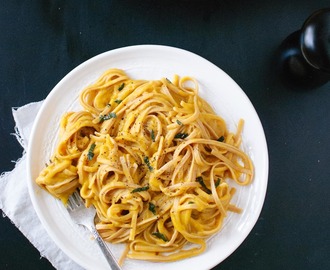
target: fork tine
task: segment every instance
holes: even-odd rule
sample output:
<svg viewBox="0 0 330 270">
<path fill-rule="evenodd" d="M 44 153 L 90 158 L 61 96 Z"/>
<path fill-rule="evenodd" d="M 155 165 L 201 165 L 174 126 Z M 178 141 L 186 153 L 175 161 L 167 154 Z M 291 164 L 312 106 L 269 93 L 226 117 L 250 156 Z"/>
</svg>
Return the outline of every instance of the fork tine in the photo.
<svg viewBox="0 0 330 270">
<path fill-rule="evenodd" d="M 76 191 L 69 197 L 68 202 L 68 208 L 72 211 L 77 208 L 84 204 L 84 202 L 79 193 L 79 191 Z"/>
<path fill-rule="evenodd" d="M 96 212 L 95 208 L 92 206 L 86 209 L 84 201 L 80 195 L 79 191 L 76 191 L 69 197 L 67 207 L 68 211 L 72 219 L 76 224 L 84 226 L 92 233 L 96 241 L 110 266 L 114 270 L 121 270 L 121 268 L 118 264 L 116 259 L 107 245 L 106 245 L 96 229 L 95 226 L 94 220 Z"/>
<path fill-rule="evenodd" d="M 79 205 L 80 207 L 80 205 L 84 205 L 84 201 L 82 197 L 80 195 L 80 191 L 76 190 L 73 194 L 74 197 L 76 201 Z"/>
</svg>

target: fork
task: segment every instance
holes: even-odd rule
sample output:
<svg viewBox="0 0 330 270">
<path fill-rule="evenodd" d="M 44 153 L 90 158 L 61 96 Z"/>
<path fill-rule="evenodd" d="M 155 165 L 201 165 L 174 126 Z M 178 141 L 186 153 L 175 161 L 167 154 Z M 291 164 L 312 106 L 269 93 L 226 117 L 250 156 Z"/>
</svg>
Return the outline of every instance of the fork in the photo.
<svg viewBox="0 0 330 270">
<path fill-rule="evenodd" d="M 121 270 L 121 268 L 116 260 L 114 256 L 99 234 L 95 227 L 94 223 L 94 219 L 96 214 L 96 209 L 92 206 L 86 208 L 83 200 L 80 195 L 78 191 L 75 191 L 69 198 L 68 202 L 68 206 L 67 208 L 70 215 L 72 219 L 76 224 L 81 225 L 88 229 L 92 233 L 98 244 L 106 259 L 112 270 Z"/>
</svg>

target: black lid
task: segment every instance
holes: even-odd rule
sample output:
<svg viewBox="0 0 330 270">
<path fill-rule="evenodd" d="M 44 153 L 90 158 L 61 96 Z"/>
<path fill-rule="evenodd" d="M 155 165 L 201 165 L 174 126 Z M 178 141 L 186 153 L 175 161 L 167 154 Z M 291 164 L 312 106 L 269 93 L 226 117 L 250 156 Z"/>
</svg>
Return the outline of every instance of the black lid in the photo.
<svg viewBox="0 0 330 270">
<path fill-rule="evenodd" d="M 301 30 L 301 49 L 302 53 L 308 62 L 317 69 L 330 73 L 330 8 L 326 8 L 317 11 L 312 14 L 305 22 Z"/>
</svg>

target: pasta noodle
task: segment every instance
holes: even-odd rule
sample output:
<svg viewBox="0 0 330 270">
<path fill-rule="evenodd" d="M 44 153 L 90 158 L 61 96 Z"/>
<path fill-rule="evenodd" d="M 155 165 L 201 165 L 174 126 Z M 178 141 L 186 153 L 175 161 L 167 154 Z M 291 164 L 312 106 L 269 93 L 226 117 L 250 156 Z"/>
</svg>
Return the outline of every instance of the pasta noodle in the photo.
<svg viewBox="0 0 330 270">
<path fill-rule="evenodd" d="M 229 132 L 223 119 L 215 113 L 209 104 L 198 95 L 198 84 L 195 78 L 174 76 L 173 80 L 164 79 L 152 81 L 131 79 L 121 69 L 109 69 L 97 81 L 83 90 L 80 95 L 80 100 L 83 110 L 64 114 L 61 120 L 59 142 L 50 162 L 41 172 L 36 181 L 40 186 L 65 203 L 73 192 L 78 189 L 87 207 L 93 206 L 97 209 L 96 227 L 103 239 L 112 243 L 126 243 L 127 247 L 123 257 L 135 259 L 155 261 L 173 261 L 197 255 L 206 249 L 206 240 L 220 230 L 228 211 L 239 213 L 241 210 L 231 203 L 236 188 L 230 186 L 231 180 L 239 185 L 248 185 L 253 180 L 253 166 L 249 157 L 240 149 L 243 120 L 239 121 L 236 134 Z"/>
</svg>

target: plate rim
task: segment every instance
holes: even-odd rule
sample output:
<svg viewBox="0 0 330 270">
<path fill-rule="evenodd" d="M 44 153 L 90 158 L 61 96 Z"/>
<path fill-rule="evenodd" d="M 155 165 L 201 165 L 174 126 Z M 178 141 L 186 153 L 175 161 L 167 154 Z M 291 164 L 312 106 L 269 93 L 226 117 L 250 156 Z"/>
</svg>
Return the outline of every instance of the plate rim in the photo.
<svg viewBox="0 0 330 270">
<path fill-rule="evenodd" d="M 254 219 L 250 224 L 249 228 L 245 232 L 244 237 L 239 242 L 237 246 L 230 251 L 226 255 L 221 261 L 216 261 L 207 265 L 207 267 L 213 267 L 219 264 L 234 252 L 248 236 L 257 222 L 262 210 L 266 196 L 268 183 L 269 165 L 269 161 L 268 150 L 265 133 L 259 117 L 252 103 L 240 86 L 225 72 L 220 68 L 208 60 L 192 52 L 179 48 L 163 45 L 148 45 L 136 45 L 113 49 L 99 54 L 83 62 L 68 73 L 54 86 L 45 99 L 35 119 L 30 136 L 30 139 L 27 152 L 27 168 L 28 178 L 27 176 L 29 194 L 34 208 L 40 221 L 50 237 L 63 252 L 70 258 L 80 265 L 87 268 L 86 265 L 81 264 L 79 257 L 75 256 L 71 250 L 66 248 L 53 232 L 51 227 L 46 220 L 36 199 L 34 189 L 31 168 L 32 154 L 32 148 L 35 143 L 35 134 L 42 114 L 47 106 L 48 103 L 56 93 L 61 86 L 63 84 L 71 77 L 82 69 L 94 62 L 100 59 L 108 57 L 113 54 L 124 53 L 133 50 L 148 50 L 174 52 L 182 54 L 186 56 L 195 58 L 205 62 L 213 68 L 215 68 L 231 81 L 241 93 L 240 94 L 244 96 L 249 106 L 254 112 L 259 128 L 262 133 L 262 141 L 260 142 L 264 151 L 263 156 L 264 165 L 262 179 L 264 179 L 262 193 L 259 198 L 261 201 L 254 210 Z"/>
</svg>

